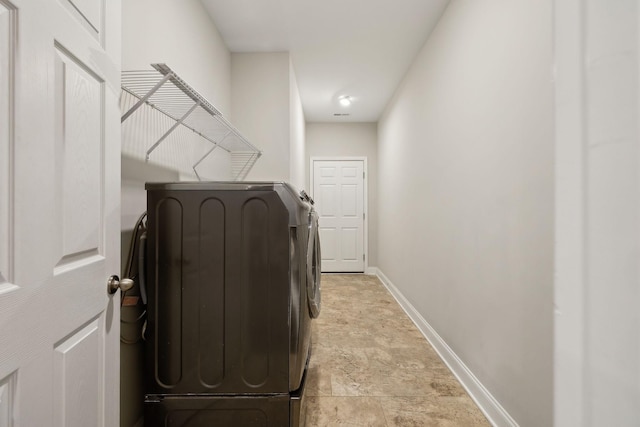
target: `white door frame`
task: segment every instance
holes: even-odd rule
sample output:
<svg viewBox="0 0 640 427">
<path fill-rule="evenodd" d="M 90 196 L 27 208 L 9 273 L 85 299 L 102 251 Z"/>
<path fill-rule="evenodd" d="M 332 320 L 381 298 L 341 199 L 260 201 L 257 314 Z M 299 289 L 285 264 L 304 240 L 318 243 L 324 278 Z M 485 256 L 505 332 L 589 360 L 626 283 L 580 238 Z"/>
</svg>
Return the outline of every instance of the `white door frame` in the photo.
<svg viewBox="0 0 640 427">
<path fill-rule="evenodd" d="M 314 198 L 314 161 L 363 161 L 363 170 L 365 175 L 364 182 L 363 195 L 364 199 L 363 204 L 363 211 L 365 216 L 363 233 L 364 237 L 363 248 L 365 258 L 364 265 L 364 274 L 375 274 L 370 271 L 369 266 L 368 241 L 368 224 L 369 220 L 368 203 L 368 182 L 369 176 L 366 156 L 331 156 L 327 157 L 323 156 L 318 157 L 310 157 L 310 167 L 309 172 L 311 197 Z"/>
</svg>

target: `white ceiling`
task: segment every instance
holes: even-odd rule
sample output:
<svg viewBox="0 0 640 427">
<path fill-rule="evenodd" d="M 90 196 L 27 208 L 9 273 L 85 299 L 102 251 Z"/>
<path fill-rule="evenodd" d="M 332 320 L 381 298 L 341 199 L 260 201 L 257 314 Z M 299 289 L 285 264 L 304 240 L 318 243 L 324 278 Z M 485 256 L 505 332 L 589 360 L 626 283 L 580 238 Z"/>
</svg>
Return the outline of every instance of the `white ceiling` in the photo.
<svg viewBox="0 0 640 427">
<path fill-rule="evenodd" d="M 266 52 L 289 51 L 295 71 L 306 120 L 310 122 L 345 121 L 362 122 L 376 122 L 421 47 L 450 0 L 201 0 L 231 52 Z M 354 98 L 350 107 L 339 106 L 338 99 L 343 94 Z M 334 113 L 346 113 L 350 116 L 335 117 Z"/>
</svg>

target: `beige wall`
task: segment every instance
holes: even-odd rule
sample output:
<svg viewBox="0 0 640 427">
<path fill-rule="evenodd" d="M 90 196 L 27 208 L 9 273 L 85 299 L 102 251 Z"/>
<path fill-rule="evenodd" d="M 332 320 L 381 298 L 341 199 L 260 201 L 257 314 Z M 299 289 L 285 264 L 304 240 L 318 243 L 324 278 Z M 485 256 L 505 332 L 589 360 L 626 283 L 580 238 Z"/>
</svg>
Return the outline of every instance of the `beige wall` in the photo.
<svg viewBox="0 0 640 427">
<path fill-rule="evenodd" d="M 361 156 L 367 158 L 368 170 L 368 220 L 369 226 L 368 251 L 369 257 L 368 264 L 371 268 L 377 266 L 377 178 L 377 165 L 378 161 L 377 152 L 377 127 L 375 123 L 307 123 L 306 130 L 306 188 L 311 195 L 309 162 L 311 157 L 338 157 Z"/>
<path fill-rule="evenodd" d="M 304 117 L 293 66 L 291 65 L 289 53 L 282 52 L 274 53 L 232 53 L 232 98 L 231 107 L 234 126 L 263 152 L 262 156 L 248 174 L 245 180 L 270 181 L 287 181 L 300 188 L 304 183 L 304 174 L 305 128 Z"/>
<path fill-rule="evenodd" d="M 166 63 L 228 118 L 230 113 L 230 68 L 231 64 L 230 53 L 205 9 L 199 0 L 130 0 L 122 3 L 123 70 L 131 70 L 150 69 L 150 63 Z"/>
<path fill-rule="evenodd" d="M 378 234 L 378 267 L 520 426 L 552 426 L 553 260 L 553 151 L 552 18 L 551 1 L 452 0 L 441 20 L 415 60 L 379 123 Z"/>
<path fill-rule="evenodd" d="M 290 85 L 289 74 L 289 53 L 232 53 L 232 115 L 236 128 L 264 153 L 247 176 L 245 180 L 276 181 L 288 181 L 290 177 Z"/>
<path fill-rule="evenodd" d="M 305 173 L 306 167 L 305 158 L 305 118 L 294 69 L 290 61 L 290 183 L 299 189 L 305 188 Z"/>
<path fill-rule="evenodd" d="M 215 106 L 227 117 L 230 113 L 230 53 L 201 3 L 196 0 L 186 0 L 178 2 L 171 0 L 137 0 L 122 2 L 122 70 L 152 70 L 150 63 L 165 63 L 178 73 L 184 80 Z M 131 229 L 140 213 L 139 209 L 145 202 L 138 197 L 144 194 L 144 182 L 165 179 L 160 170 L 173 170 L 180 179 L 195 179 L 192 167 L 208 150 L 212 144 L 185 128 L 179 127 L 154 152 L 150 161 L 150 167 L 144 164 L 145 152 L 175 122 L 160 113 L 143 105 L 123 123 L 122 153 L 127 158 L 123 170 L 123 197 L 135 202 L 122 204 L 123 229 Z M 230 156 L 222 150 L 217 150 L 198 167 L 199 173 L 207 179 L 229 179 L 231 175 Z M 136 101 L 133 97 L 123 94 L 121 104 L 125 110 Z M 136 167 L 140 172 L 129 175 Z M 135 160 L 141 163 L 136 166 Z"/>
</svg>

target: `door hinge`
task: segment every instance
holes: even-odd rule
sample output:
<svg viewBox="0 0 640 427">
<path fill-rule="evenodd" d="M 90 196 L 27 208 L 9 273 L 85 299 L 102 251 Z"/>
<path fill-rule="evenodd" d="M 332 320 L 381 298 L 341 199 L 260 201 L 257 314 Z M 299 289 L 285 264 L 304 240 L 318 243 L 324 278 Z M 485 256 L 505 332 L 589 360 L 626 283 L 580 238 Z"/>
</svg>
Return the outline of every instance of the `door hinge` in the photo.
<svg viewBox="0 0 640 427">
<path fill-rule="evenodd" d="M 363 172 L 363 179 L 365 179 L 365 172 Z"/>
<path fill-rule="evenodd" d="M 363 220 L 365 220 L 365 213 L 363 213 Z"/>
<path fill-rule="evenodd" d="M 365 254 L 363 254 L 363 261 L 365 261 Z"/>
</svg>

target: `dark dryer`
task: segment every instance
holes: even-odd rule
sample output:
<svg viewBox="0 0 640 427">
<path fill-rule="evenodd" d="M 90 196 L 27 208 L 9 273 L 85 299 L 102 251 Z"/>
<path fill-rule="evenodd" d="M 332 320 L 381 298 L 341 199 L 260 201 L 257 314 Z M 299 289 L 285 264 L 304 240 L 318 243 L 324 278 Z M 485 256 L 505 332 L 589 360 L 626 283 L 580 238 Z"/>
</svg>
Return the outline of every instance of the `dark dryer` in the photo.
<svg viewBox="0 0 640 427">
<path fill-rule="evenodd" d="M 320 310 L 320 256 L 316 214 L 306 193 L 299 193 L 286 183 L 226 182 L 147 184 L 148 229 L 147 246 L 147 271 L 148 317 L 146 355 L 145 426 L 298 426 L 304 422 L 304 380 L 310 354 L 310 321 Z"/>
</svg>

